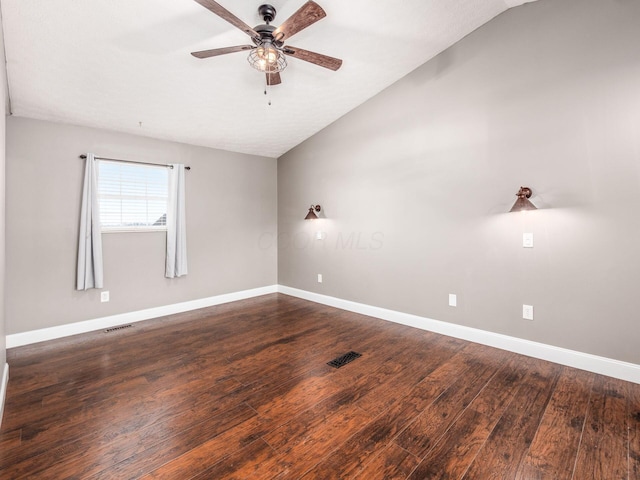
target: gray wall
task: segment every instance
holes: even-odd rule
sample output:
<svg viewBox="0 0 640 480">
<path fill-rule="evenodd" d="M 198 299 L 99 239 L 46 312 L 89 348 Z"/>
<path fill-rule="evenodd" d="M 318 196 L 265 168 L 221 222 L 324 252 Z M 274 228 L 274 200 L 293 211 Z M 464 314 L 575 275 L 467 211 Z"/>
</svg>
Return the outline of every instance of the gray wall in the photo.
<svg viewBox="0 0 640 480">
<path fill-rule="evenodd" d="M 279 284 L 640 364 L 640 331 L 635 301 L 640 283 L 640 55 L 640 2 L 628 0 L 544 0 L 509 10 L 278 160 L 279 244 Z M 520 214 L 507 214 L 520 184 L 532 187 L 539 210 Z M 302 220 L 310 203 L 321 203 L 326 219 L 316 222 Z M 522 320 L 522 304 L 534 305 L 535 321 Z M 535 248 L 522 249 L 523 232 L 534 232 Z M 448 293 L 458 294 L 458 308 L 448 307 Z M 325 240 L 314 240 L 317 229 L 326 232 Z M 318 272 L 325 276 L 322 285 L 316 282 Z"/>
<path fill-rule="evenodd" d="M 7 239 L 6 332 L 11 334 L 275 284 L 277 280 L 277 245 L 261 242 L 265 232 L 275 232 L 277 219 L 277 179 L 275 159 L 239 154 L 99 130 L 13 117 L 7 121 Z M 163 233 L 103 233 L 103 253 L 105 268 L 104 290 L 110 290 L 110 303 L 100 303 L 100 290 L 79 292 L 74 289 L 76 268 L 78 224 L 84 164 L 77 156 L 88 151 L 101 156 L 161 163 L 180 162 L 191 166 L 192 170 L 186 174 L 187 233 L 189 275 L 171 280 L 164 277 L 165 237 Z"/>
<path fill-rule="evenodd" d="M 2 98 L 3 106 L 0 116 L 0 373 L 4 368 L 6 361 L 5 315 L 5 172 L 6 116 L 10 113 L 8 96 L 6 66 L 4 54 L 4 40 L 2 26 L 0 21 L 0 98 Z M 0 406 L 0 411 L 2 410 L 2 406 Z"/>
</svg>

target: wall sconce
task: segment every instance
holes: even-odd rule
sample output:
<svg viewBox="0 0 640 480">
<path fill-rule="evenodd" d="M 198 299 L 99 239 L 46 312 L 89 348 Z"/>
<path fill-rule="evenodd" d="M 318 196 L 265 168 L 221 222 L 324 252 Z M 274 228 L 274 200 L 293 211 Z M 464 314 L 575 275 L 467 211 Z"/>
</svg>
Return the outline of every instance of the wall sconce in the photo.
<svg viewBox="0 0 640 480">
<path fill-rule="evenodd" d="M 516 196 L 518 197 L 516 201 L 510 211 L 511 212 L 515 212 L 527 210 L 536 210 L 537 208 L 532 202 L 528 200 L 532 195 L 532 191 L 530 188 L 521 186 Z"/>
<path fill-rule="evenodd" d="M 311 205 L 309 209 L 308 213 L 305 218 L 305 220 L 319 219 L 316 213 L 321 211 L 321 206 L 319 205 Z"/>
</svg>

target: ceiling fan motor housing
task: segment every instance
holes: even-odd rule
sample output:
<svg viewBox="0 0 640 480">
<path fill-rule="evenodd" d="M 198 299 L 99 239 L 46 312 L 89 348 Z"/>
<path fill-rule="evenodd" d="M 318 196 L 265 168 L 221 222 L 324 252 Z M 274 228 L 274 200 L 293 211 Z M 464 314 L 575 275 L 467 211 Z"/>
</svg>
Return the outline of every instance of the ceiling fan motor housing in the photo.
<svg viewBox="0 0 640 480">
<path fill-rule="evenodd" d="M 259 45 L 263 44 L 267 40 L 277 47 L 281 47 L 284 43 L 280 39 L 276 39 L 272 33 L 277 29 L 269 23 L 276 17 L 276 10 L 272 5 L 264 4 L 257 9 L 259 13 L 263 18 L 266 24 L 258 25 L 253 30 L 260 35 L 260 38 L 252 38 L 254 44 Z"/>
<path fill-rule="evenodd" d="M 259 45 L 263 44 L 266 40 L 278 47 L 282 47 L 285 42 L 274 37 L 273 33 L 276 29 L 276 27 L 266 24 L 261 25 L 254 26 L 254 31 L 260 35 L 260 38 L 252 38 L 254 44 Z"/>
</svg>

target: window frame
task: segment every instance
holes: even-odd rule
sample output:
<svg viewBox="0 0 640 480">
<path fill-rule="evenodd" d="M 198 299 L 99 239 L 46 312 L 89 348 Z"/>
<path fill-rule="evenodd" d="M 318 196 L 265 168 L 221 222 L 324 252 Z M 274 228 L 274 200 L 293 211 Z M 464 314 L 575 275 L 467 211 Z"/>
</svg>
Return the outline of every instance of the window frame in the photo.
<svg viewBox="0 0 640 480">
<path fill-rule="evenodd" d="M 101 166 L 104 164 L 122 164 L 120 168 L 144 168 L 165 170 L 169 167 L 146 164 L 139 162 L 129 162 L 101 159 L 96 159 L 97 165 L 97 194 L 98 208 L 100 216 L 100 223 L 101 233 L 142 233 L 167 232 L 166 217 L 168 207 L 169 185 L 169 177 L 167 171 L 166 178 L 166 206 L 164 214 L 165 218 L 165 225 L 129 225 L 105 226 L 103 223 L 102 210 L 102 200 L 106 197 L 101 191 Z M 146 203 L 150 196 L 147 191 L 143 198 Z M 115 198 L 126 198 L 126 195 L 116 195 Z"/>
</svg>

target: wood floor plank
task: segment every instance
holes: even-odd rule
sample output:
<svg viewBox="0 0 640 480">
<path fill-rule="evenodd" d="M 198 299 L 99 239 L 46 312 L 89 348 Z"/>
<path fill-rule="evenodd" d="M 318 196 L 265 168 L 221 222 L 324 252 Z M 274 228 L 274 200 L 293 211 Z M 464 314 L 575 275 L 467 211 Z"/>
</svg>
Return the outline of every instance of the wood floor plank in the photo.
<svg viewBox="0 0 640 480">
<path fill-rule="evenodd" d="M 15 464 L 42 454 L 46 454 L 59 445 L 59 439 L 63 437 L 68 445 L 94 444 L 102 438 L 107 438 L 115 442 L 117 438 L 133 431 L 141 431 L 154 424 L 161 425 L 165 422 L 172 422 L 176 411 L 185 411 L 195 414 L 199 412 L 210 416 L 227 407 L 239 403 L 233 397 L 225 398 L 229 394 L 234 393 L 235 383 L 218 385 L 205 391 L 197 390 L 188 396 L 184 396 L 184 389 L 201 384 L 201 379 L 192 379 L 178 388 L 168 391 L 166 395 L 147 397 L 135 395 L 128 397 L 119 397 L 111 402 L 106 401 L 89 409 L 71 410 L 67 418 L 61 413 L 50 420 L 57 428 L 49 428 L 47 423 L 39 422 L 23 427 L 21 447 L 2 453 Z M 80 428 L 88 422 L 94 425 L 93 429 Z"/>
<path fill-rule="evenodd" d="M 555 387 L 561 368 L 555 364 L 527 359 L 526 363 L 529 368 L 514 396 L 513 400 L 496 425 L 464 477 L 465 480 L 510 480 L 515 478 L 518 469 L 527 453 Z"/>
<path fill-rule="evenodd" d="M 584 371 L 565 368 L 561 374 L 551 399 L 544 414 L 527 456 L 518 474 L 518 479 L 525 480 L 538 477 L 559 480 L 571 480 L 588 408 L 591 389 L 595 375 Z"/>
<path fill-rule="evenodd" d="M 253 395 L 246 399 L 246 403 L 256 410 L 260 416 L 273 422 L 275 426 L 280 425 L 292 417 L 309 408 L 328 397 L 339 392 L 341 387 L 335 385 L 328 377 L 330 366 L 320 366 L 317 370 L 302 378 L 296 378 L 280 385 L 268 395 L 263 394 Z"/>
<path fill-rule="evenodd" d="M 266 433 L 262 438 L 276 450 L 280 452 L 289 453 L 300 445 L 308 445 L 310 437 L 318 430 L 327 430 L 331 425 L 332 417 L 341 418 L 340 422 L 347 422 L 346 418 L 355 418 L 358 425 L 371 420 L 371 416 L 361 409 L 352 407 L 353 400 L 361 393 L 357 387 L 352 389 L 346 389 L 322 401 L 283 424 Z M 324 434 L 331 437 L 335 436 L 336 432 Z"/>
<path fill-rule="evenodd" d="M 106 400 L 111 399 L 122 394 L 130 394 L 131 391 L 149 391 L 149 393 L 157 389 L 152 388 L 151 383 L 148 378 L 143 375 L 137 375 L 130 378 L 122 379 L 118 382 L 114 381 L 104 384 L 99 388 L 92 387 L 88 393 L 86 388 L 69 385 L 62 390 L 49 394 L 44 394 L 39 402 L 44 408 L 40 411 L 45 411 L 46 406 L 53 406 L 58 409 L 60 405 L 68 404 L 71 399 L 74 404 L 86 406 Z M 56 411 L 53 407 L 50 411 Z"/>
<path fill-rule="evenodd" d="M 462 413 L 440 437 L 432 449 L 428 451 L 425 457 L 408 478 L 413 479 L 419 479 L 430 478 L 435 479 L 462 478 L 487 440 L 492 431 L 513 399 L 523 376 L 522 372 L 515 369 L 517 359 L 513 355 L 500 368 Z"/>
<path fill-rule="evenodd" d="M 629 434 L 629 480 L 640 480 L 640 384 L 629 384 L 629 401 L 628 412 Z"/>
<path fill-rule="evenodd" d="M 71 473 L 80 478 L 87 478 L 107 470 L 121 462 L 136 456 L 145 456 L 158 445 L 168 445 L 193 446 L 204 439 L 225 431 L 238 424 L 255 417 L 255 413 L 248 407 L 238 407 L 189 428 L 177 422 L 173 429 L 166 430 L 160 426 L 123 435 L 114 440 L 109 437 L 95 438 L 95 443 L 83 441 L 63 444 L 35 457 L 14 463 L 4 471 L 11 478 L 35 478 L 50 479 L 65 478 Z"/>
<path fill-rule="evenodd" d="M 379 416 L 356 433 L 331 454 L 323 459 L 317 464 L 302 478 L 309 479 L 317 478 L 336 479 L 348 478 L 358 472 L 367 461 L 381 451 L 403 430 L 405 426 L 416 418 L 422 411 L 445 391 L 455 379 L 467 372 L 470 368 L 468 357 L 464 351 L 455 355 L 446 363 L 440 366 L 421 382 L 413 387 L 412 391 L 399 402 Z"/>
<path fill-rule="evenodd" d="M 54 447 L 36 456 L 27 458 L 20 462 L 13 462 L 11 468 L 6 470 L 7 475 L 13 475 L 17 478 L 22 475 L 36 475 L 40 478 L 62 478 L 71 471 L 85 478 L 90 476 L 137 455 L 146 456 L 147 452 L 158 445 L 173 445 L 178 442 L 187 445 L 195 439 L 201 440 L 225 431 L 254 417 L 256 413 L 247 406 L 239 405 L 226 411 L 207 415 L 204 409 L 188 418 L 189 414 L 184 414 L 179 420 L 170 425 L 161 422 L 142 429 L 137 429 L 118 436 L 102 435 L 100 431 L 95 435 L 85 437 L 78 441 Z"/>
<path fill-rule="evenodd" d="M 234 453 L 207 470 L 198 475 L 194 476 L 192 480 L 233 479 L 261 478 L 255 475 L 255 470 L 262 464 L 266 463 L 269 459 L 273 457 L 274 453 L 270 446 L 261 439 L 257 439 L 249 445 Z M 270 476 L 262 478 L 272 478 L 278 471 L 272 471 Z"/>
<path fill-rule="evenodd" d="M 335 401 L 322 407 L 336 406 L 336 410 L 332 412 L 321 413 L 312 420 L 308 415 L 304 415 L 277 429 L 272 433 L 262 437 L 277 451 L 277 456 L 271 459 L 267 464 L 256 470 L 256 478 L 271 478 L 270 473 L 277 470 L 281 473 L 274 477 L 279 480 L 290 479 L 299 479 L 312 465 L 335 449 L 337 445 L 342 444 L 364 425 L 371 420 L 371 416 L 362 410 L 347 403 L 336 403 Z M 277 463 L 277 468 L 270 464 Z M 355 393 L 349 392 L 350 396 Z"/>
<path fill-rule="evenodd" d="M 391 480 L 405 480 L 418 465 L 421 460 L 414 455 L 400 447 L 395 443 L 390 443 L 383 451 L 368 463 L 359 473 L 354 476 L 354 480 L 374 480 L 378 479 Z"/>
<path fill-rule="evenodd" d="M 483 414 L 472 408 L 467 408 L 452 427 L 452 434 L 441 440 L 426 456 L 408 478 L 408 480 L 435 479 L 461 479 L 465 473 L 489 435 L 492 427 L 491 420 L 488 416 Z"/>
<path fill-rule="evenodd" d="M 374 395 L 367 395 L 358 401 L 358 406 L 374 415 L 378 415 L 402 401 L 411 391 L 415 385 L 421 382 L 434 370 L 450 359 L 465 346 L 461 343 L 449 341 L 445 336 L 435 340 L 427 351 L 421 351 L 398 373 L 386 379 Z"/>
<path fill-rule="evenodd" d="M 6 452 L 12 449 L 17 448 L 21 445 L 21 441 L 22 429 L 15 429 L 13 430 L 3 430 L 0 434 L 0 452 Z"/>
<path fill-rule="evenodd" d="M 142 451 L 87 478 L 91 480 L 111 480 L 141 478 L 174 479 L 193 477 L 256 440 L 255 431 L 261 429 L 264 424 L 257 415 L 247 415 L 247 418 L 230 418 L 228 423 L 215 430 L 207 422 L 160 443 L 157 443 Z"/>
<path fill-rule="evenodd" d="M 428 332 L 283 295 L 273 294 L 137 323 L 130 328 L 110 333 L 94 332 L 8 350 L 11 373 L 0 434 L 0 478 L 69 479 L 214 479 L 247 478 L 258 480 L 423 478 L 508 479 L 519 478 L 563 480 L 576 464 L 575 480 L 627 474 L 630 480 L 640 480 L 640 387 Z M 330 367 L 325 362 L 352 349 L 363 356 L 338 370 Z M 415 445 L 412 454 L 395 441 Z M 624 399 L 611 393 L 625 390 Z"/>
<path fill-rule="evenodd" d="M 627 386 L 625 382 L 600 376 L 595 378 L 590 399 L 588 412 L 576 462 L 573 478 L 589 478 L 595 480 L 626 480 L 628 475 L 628 437 L 627 412 Z"/>
<path fill-rule="evenodd" d="M 477 364 L 465 375 L 457 380 L 417 417 L 415 421 L 400 434 L 395 441 L 399 446 L 422 459 L 462 413 L 495 374 L 499 363 L 486 363 L 482 362 Z"/>
</svg>

